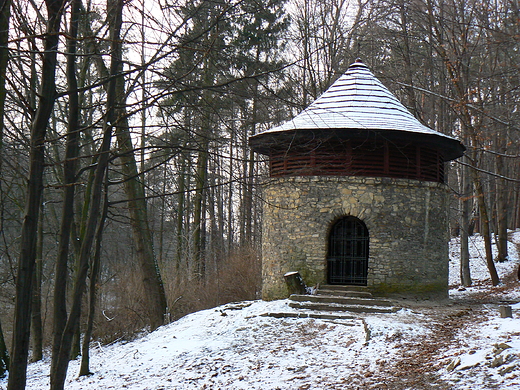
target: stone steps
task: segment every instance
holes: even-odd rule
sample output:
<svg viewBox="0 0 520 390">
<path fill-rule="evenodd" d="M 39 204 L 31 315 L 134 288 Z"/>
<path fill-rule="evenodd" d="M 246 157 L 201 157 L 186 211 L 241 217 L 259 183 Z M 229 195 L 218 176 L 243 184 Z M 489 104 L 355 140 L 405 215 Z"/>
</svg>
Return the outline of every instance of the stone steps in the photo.
<svg viewBox="0 0 520 390">
<path fill-rule="evenodd" d="M 393 313 L 401 309 L 394 306 L 393 302 L 389 300 L 381 298 L 373 298 L 367 287 L 359 286 L 321 285 L 317 290 L 315 295 L 304 295 L 294 294 L 289 297 L 290 301 L 289 306 L 293 308 L 320 311 L 364 313 Z"/>
</svg>

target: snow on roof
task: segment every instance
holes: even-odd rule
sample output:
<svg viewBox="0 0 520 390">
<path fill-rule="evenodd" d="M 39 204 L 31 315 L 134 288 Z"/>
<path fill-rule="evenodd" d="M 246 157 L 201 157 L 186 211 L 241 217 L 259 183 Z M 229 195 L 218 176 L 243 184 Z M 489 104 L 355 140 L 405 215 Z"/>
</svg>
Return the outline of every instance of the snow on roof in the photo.
<svg viewBox="0 0 520 390">
<path fill-rule="evenodd" d="M 268 130 L 263 133 L 271 133 L 298 130 L 330 129 L 383 130 L 401 131 L 441 136 L 450 139 L 454 139 L 421 124 L 405 107 L 371 72 L 361 60 L 356 60 L 336 82 L 307 108 L 291 120 L 277 127 Z"/>
</svg>

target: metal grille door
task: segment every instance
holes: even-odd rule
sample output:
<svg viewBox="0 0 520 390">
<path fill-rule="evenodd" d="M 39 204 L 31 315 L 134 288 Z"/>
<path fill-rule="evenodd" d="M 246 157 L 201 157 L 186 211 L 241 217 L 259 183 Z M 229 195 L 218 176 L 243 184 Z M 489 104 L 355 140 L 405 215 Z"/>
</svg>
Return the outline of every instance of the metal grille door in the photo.
<svg viewBox="0 0 520 390">
<path fill-rule="evenodd" d="M 333 226 L 329 236 L 328 265 L 328 284 L 367 285 L 368 261 L 369 239 L 368 229 L 362 221 L 354 217 L 344 217 Z"/>
</svg>

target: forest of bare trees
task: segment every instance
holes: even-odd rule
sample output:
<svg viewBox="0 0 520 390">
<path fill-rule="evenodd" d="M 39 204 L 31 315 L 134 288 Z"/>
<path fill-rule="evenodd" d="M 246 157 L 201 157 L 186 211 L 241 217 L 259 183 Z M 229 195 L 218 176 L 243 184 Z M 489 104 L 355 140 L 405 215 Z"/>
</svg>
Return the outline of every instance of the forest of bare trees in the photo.
<svg viewBox="0 0 520 390">
<path fill-rule="evenodd" d="M 41 359 L 45 351 L 52 357 L 51 389 L 62 389 L 70 358 L 82 357 L 81 376 L 89 373 L 88 351 L 91 339 L 107 342 L 130 338 L 143 329 L 152 330 L 189 312 L 231 301 L 259 298 L 262 186 L 265 168 L 248 146 L 248 137 L 291 118 L 318 97 L 356 58 L 360 57 L 424 125 L 457 137 L 468 147 L 465 157 L 449 165 L 449 185 L 452 197 L 450 226 L 453 234 L 461 237 L 463 284 L 470 285 L 468 238 L 477 231 L 486 237 L 486 258 L 494 285 L 500 283 L 493 262 L 507 260 L 507 230 L 520 227 L 520 114 L 520 5 L 518 0 L 297 0 L 131 0 L 0 0 L 0 305 L 0 375 L 9 369 L 9 390 L 24 389 L 27 362 Z M 497 241 L 498 257 L 492 257 L 491 240 Z"/>
</svg>

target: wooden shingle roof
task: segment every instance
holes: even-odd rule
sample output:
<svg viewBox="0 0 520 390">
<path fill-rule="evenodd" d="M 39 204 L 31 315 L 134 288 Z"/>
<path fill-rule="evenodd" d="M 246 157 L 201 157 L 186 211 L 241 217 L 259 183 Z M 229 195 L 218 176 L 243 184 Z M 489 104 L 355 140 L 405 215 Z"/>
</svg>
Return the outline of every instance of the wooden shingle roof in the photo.
<svg viewBox="0 0 520 390">
<path fill-rule="evenodd" d="M 281 125 L 251 137 L 251 144 L 253 148 L 261 153 L 265 153 L 267 149 L 262 144 L 263 140 L 272 140 L 280 134 L 279 140 L 286 138 L 288 133 L 321 132 L 329 130 L 336 133 L 340 132 L 344 135 L 356 133 L 358 137 L 364 133 L 374 131 L 381 133 L 388 131 L 401 138 L 410 136 L 410 139 L 419 140 L 424 139 L 441 147 L 448 146 L 449 151 L 445 155 L 445 161 L 459 157 L 463 154 L 464 148 L 460 142 L 454 138 L 429 128 L 420 123 L 392 93 L 375 77 L 365 64 L 358 60 L 348 68 L 345 74 L 338 79 L 317 99 L 297 116 Z"/>
</svg>

